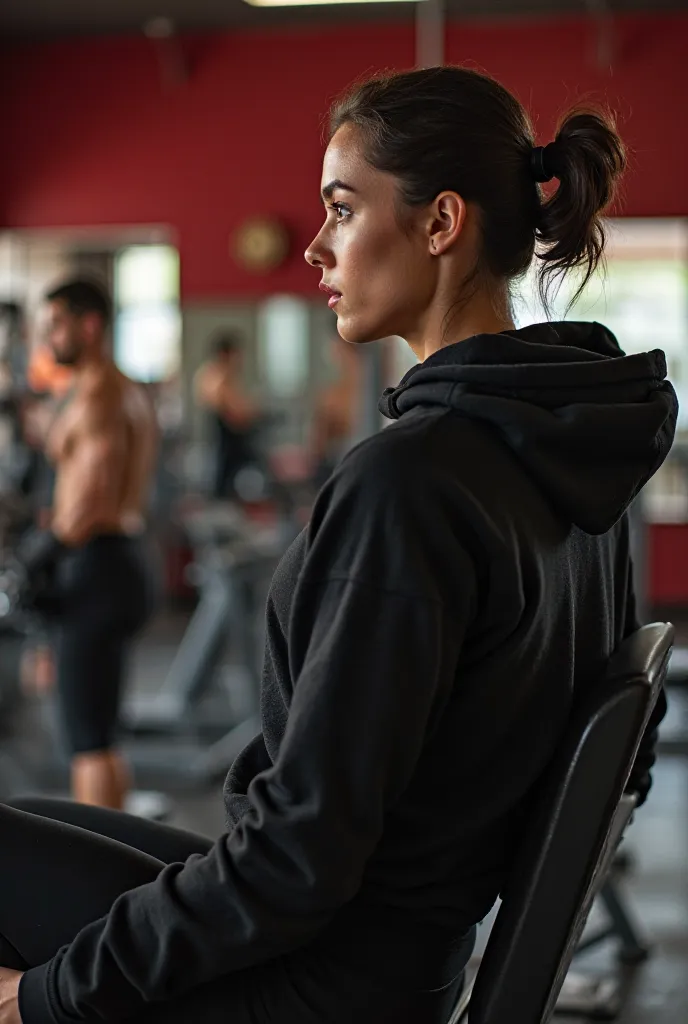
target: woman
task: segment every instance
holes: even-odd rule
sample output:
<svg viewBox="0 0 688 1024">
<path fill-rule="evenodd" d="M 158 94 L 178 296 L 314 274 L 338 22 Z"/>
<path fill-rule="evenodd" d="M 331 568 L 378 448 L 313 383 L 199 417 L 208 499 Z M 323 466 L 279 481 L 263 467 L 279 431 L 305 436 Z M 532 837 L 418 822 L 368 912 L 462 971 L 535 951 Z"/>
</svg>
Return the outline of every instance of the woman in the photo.
<svg viewBox="0 0 688 1024">
<path fill-rule="evenodd" d="M 610 332 L 596 324 L 555 323 L 515 331 L 509 309 L 509 284 L 527 269 L 539 239 L 545 274 L 581 267 L 585 281 L 599 260 L 603 236 L 598 218 L 624 165 L 623 148 L 611 124 L 602 115 L 577 113 L 564 118 L 553 145 L 534 149 L 530 125 L 519 103 L 495 81 L 459 67 L 379 77 L 355 88 L 334 110 L 322 181 L 325 222 L 305 257 L 320 273 L 343 339 L 357 345 L 394 333 L 405 337 L 423 363 L 382 399 L 393 425 L 348 454 L 318 497 L 310 525 L 287 553 L 276 574 L 268 605 L 262 734 L 239 756 L 226 781 L 228 832 L 215 844 L 120 815 L 38 801 L 1 812 L 0 962 L 20 970 L 2 972 L 2 1023 L 36 1024 L 85 1020 L 190 1021 L 444 1024 L 472 947 L 475 924 L 489 911 L 508 872 L 527 796 L 549 760 L 575 701 L 634 622 L 625 508 L 664 459 L 673 435 L 677 406 L 660 351 L 624 358 Z M 647 789 L 650 743 L 633 783 Z M 553 177 L 560 186 L 545 199 L 537 183 Z M 84 825 L 83 832 L 48 818 Z"/>
</svg>

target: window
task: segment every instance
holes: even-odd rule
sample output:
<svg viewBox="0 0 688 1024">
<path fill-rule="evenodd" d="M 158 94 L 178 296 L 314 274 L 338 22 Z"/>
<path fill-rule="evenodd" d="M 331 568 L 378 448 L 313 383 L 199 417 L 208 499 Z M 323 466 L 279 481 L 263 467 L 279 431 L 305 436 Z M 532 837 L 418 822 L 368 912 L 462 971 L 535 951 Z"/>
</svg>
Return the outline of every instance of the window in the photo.
<svg viewBox="0 0 688 1024">
<path fill-rule="evenodd" d="M 309 312 L 307 304 L 298 297 L 277 295 L 260 304 L 258 318 L 259 356 L 263 377 L 271 396 L 281 399 L 295 398 L 303 394 L 307 387 L 309 374 Z"/>
<path fill-rule="evenodd" d="M 133 379 L 145 382 L 155 382 L 169 379 L 179 370 L 181 358 L 181 327 L 179 307 L 179 259 L 177 251 L 169 245 L 133 245 L 120 250 L 115 257 L 114 292 L 115 298 L 114 358 L 121 370 Z"/>
<path fill-rule="evenodd" d="M 660 348 L 666 353 L 669 376 L 677 391 L 681 408 L 678 427 L 688 429 L 688 221 L 676 219 L 618 219 L 607 221 L 608 239 L 606 272 L 599 270 L 569 312 L 566 307 L 576 288 L 575 278 L 565 279 L 552 304 L 552 319 L 597 320 L 610 328 L 615 334 L 623 350 L 629 354 Z M 517 327 L 547 319 L 536 292 L 534 268 L 522 284 L 514 305 Z"/>
</svg>

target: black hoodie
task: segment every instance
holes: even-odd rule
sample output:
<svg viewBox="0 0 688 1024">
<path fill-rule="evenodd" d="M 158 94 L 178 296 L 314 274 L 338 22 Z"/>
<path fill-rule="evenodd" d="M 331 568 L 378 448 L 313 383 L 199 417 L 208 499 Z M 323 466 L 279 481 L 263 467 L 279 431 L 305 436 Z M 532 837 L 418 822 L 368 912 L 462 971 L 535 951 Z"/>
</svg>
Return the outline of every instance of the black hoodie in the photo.
<svg viewBox="0 0 688 1024">
<path fill-rule="evenodd" d="M 27 973 L 22 988 L 27 1024 L 128 1017 L 150 1000 L 170 999 L 201 983 L 279 957 L 303 978 L 332 979 L 320 1020 L 335 1020 L 354 970 L 357 986 L 438 987 L 447 976 L 457 940 L 488 912 L 504 881 L 527 795 L 549 760 L 576 699 L 599 679 L 611 651 L 635 625 L 626 508 L 666 456 L 673 438 L 678 405 L 660 352 L 624 357 L 611 334 L 598 324 L 560 323 L 468 339 L 437 352 L 385 394 L 381 409 L 396 422 L 349 453 L 320 494 L 309 526 L 288 551 L 276 574 L 268 603 L 262 734 L 239 756 L 224 787 L 229 829 L 208 856 L 165 868 L 158 880 L 119 898 L 108 917 L 86 929 L 48 964 Z"/>
</svg>

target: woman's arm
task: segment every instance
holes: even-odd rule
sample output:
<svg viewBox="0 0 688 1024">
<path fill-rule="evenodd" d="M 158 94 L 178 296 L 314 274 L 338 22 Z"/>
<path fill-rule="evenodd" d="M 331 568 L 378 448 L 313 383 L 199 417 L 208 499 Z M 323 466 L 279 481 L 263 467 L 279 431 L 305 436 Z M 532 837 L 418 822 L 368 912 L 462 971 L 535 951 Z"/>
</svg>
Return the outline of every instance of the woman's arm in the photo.
<svg viewBox="0 0 688 1024">
<path fill-rule="evenodd" d="M 427 733 L 451 692 L 458 655 L 473 598 L 470 563 L 455 545 L 453 562 L 445 551 L 443 573 L 450 573 L 463 599 L 447 607 L 434 590 L 437 577 L 412 516 L 384 488 L 385 506 L 348 494 L 339 509 L 350 526 L 343 533 L 340 513 L 318 515 L 309 556 L 295 596 L 290 633 L 290 658 L 296 683 L 287 727 L 276 763 L 249 786 L 250 810 L 208 855 L 166 868 L 155 882 L 119 897 L 108 916 L 87 927 L 47 965 L 27 972 L 22 985 L 22 1006 L 26 1008 L 26 1024 L 55 1024 L 93 1017 L 106 1020 L 131 1016 L 147 1001 L 169 999 L 211 979 L 285 953 L 310 941 L 359 890 L 365 866 L 380 838 L 386 811 L 408 786 Z M 364 547 L 376 570 L 390 557 L 398 565 L 389 585 L 342 571 L 352 530 L 357 550 Z M 391 518 L 396 519 L 397 532 L 390 536 Z M 395 546 L 386 557 L 383 545 Z"/>
<path fill-rule="evenodd" d="M 18 1006 L 18 989 L 23 974 L 18 971 L 0 967 L 0 1024 L 22 1024 Z"/>
</svg>

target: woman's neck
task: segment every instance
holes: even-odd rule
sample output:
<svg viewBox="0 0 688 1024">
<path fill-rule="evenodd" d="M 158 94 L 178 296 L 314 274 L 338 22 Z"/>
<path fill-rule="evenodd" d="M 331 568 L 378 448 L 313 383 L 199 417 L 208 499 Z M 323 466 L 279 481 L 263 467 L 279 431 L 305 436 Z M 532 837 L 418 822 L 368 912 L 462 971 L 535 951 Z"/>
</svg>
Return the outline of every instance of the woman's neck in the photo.
<svg viewBox="0 0 688 1024">
<path fill-rule="evenodd" d="M 500 295 L 486 289 L 478 289 L 467 301 L 451 304 L 441 303 L 429 311 L 417 338 L 408 338 L 407 342 L 421 363 L 435 352 L 442 348 L 478 334 L 491 333 L 495 334 L 503 331 L 515 329 L 506 288 Z"/>
</svg>

